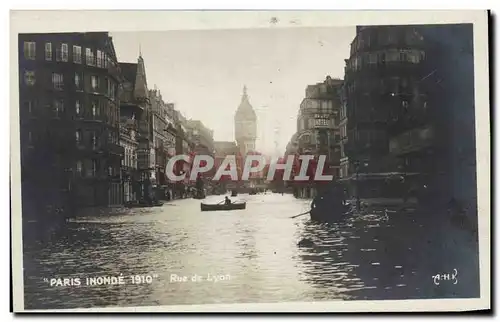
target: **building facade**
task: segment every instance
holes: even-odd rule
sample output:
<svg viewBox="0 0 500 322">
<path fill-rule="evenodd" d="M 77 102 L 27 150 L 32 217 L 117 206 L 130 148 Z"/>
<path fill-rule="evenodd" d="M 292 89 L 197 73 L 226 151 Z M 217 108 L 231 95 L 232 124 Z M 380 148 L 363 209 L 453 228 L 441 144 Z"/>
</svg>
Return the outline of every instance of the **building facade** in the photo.
<svg viewBox="0 0 500 322">
<path fill-rule="evenodd" d="M 239 151 L 237 145 L 234 141 L 214 141 L 215 159 L 215 168 L 218 169 L 221 164 L 226 157 L 227 156 L 234 156 L 238 155 Z M 228 176 L 222 176 L 218 182 L 214 182 L 215 188 L 215 192 L 220 193 L 224 193 L 228 190 L 237 188 L 237 181 L 233 180 Z"/>
<path fill-rule="evenodd" d="M 195 146 L 190 140 L 187 125 L 187 120 L 178 110 L 174 110 L 176 129 L 175 147 L 176 155 L 182 155 L 191 156 L 193 155 Z M 190 156 L 187 160 L 180 160 L 176 162 L 174 170 L 177 176 L 185 174 L 184 180 L 178 181 L 175 183 L 174 198 L 183 198 L 187 197 L 192 186 L 189 178 L 193 160 Z"/>
<path fill-rule="evenodd" d="M 123 79 L 123 89 L 121 97 L 121 104 L 120 108 L 123 119 L 134 119 L 135 125 L 137 129 L 136 135 L 138 146 L 136 151 L 137 159 L 137 170 L 131 176 L 135 194 L 138 199 L 149 199 L 153 197 L 153 193 L 151 180 L 155 177 L 155 156 L 152 123 L 152 110 L 147 85 L 144 61 L 143 56 L 139 56 L 137 63 L 120 63 Z"/>
<path fill-rule="evenodd" d="M 171 184 L 166 175 L 166 166 L 171 156 L 175 155 L 175 127 L 172 116 L 173 110 L 173 105 L 165 103 L 159 90 L 154 89 L 149 91 L 151 105 L 152 107 L 152 118 L 153 138 L 155 154 L 155 174 L 151 180 L 156 192 L 156 197 L 159 199 L 171 199 Z"/>
<path fill-rule="evenodd" d="M 454 199 L 469 209 L 468 214 L 477 217 L 477 188 L 476 165 L 474 70 L 473 45 L 473 24 L 449 24 L 444 25 L 416 26 L 417 31 L 424 37 L 426 48 L 426 58 L 423 65 L 425 75 L 421 82 L 427 93 L 427 101 L 404 115 L 399 114 L 395 124 L 398 133 L 394 135 L 391 141 L 391 152 L 405 159 L 409 171 L 422 172 L 421 185 L 427 186 L 425 195 L 441 205 Z"/>
<path fill-rule="evenodd" d="M 340 102 L 341 102 L 339 114 L 339 121 L 340 145 L 340 165 L 339 178 L 342 180 L 348 178 L 352 175 L 352 167 L 350 167 L 349 159 L 346 152 L 346 146 L 348 142 L 347 127 L 347 102 L 346 87 L 343 83 L 340 89 Z"/>
<path fill-rule="evenodd" d="M 340 99 L 340 91 L 343 81 L 339 79 L 333 79 L 328 76 L 324 82 L 313 85 L 309 85 L 306 90 L 306 96 L 301 103 L 297 120 L 297 136 L 299 153 L 309 153 L 317 156 L 322 155 L 326 155 L 326 165 L 330 168 L 326 169 L 336 177 L 338 176 L 340 161 L 339 115 L 341 102 Z"/>
<path fill-rule="evenodd" d="M 339 128 L 339 115 L 341 108 L 341 89 L 343 82 L 341 79 L 332 79 L 329 75 L 323 82 L 307 86 L 305 93 L 305 97 L 301 103 L 297 118 L 297 130 L 287 148 L 287 153 L 302 154 L 312 154 L 315 158 L 311 163 L 311 168 L 315 168 L 315 163 L 321 155 L 326 157 L 323 174 L 333 175 L 337 180 L 340 176 L 341 142 Z M 292 184 L 296 191 L 296 195 L 303 197 L 310 197 L 316 195 L 317 183 L 312 182 L 313 178 L 308 182 L 297 182 Z"/>
<path fill-rule="evenodd" d="M 390 153 L 390 137 L 397 133 L 395 120 L 397 115 L 426 104 L 427 94 L 421 81 L 425 75 L 425 70 L 422 66 L 425 56 L 425 43 L 420 33 L 412 26 L 371 26 L 357 28 L 357 34 L 351 45 L 350 58 L 346 60 L 344 97 L 346 106 L 347 122 L 347 140 L 344 146 L 352 175 L 346 179 L 359 180 L 359 174 L 377 174 L 377 179 L 367 181 L 362 184 L 351 185 L 351 193 L 372 198 L 381 195 L 399 197 L 402 192 L 407 190 L 388 182 L 388 177 L 382 174 L 391 174 L 394 178 L 407 177 L 406 185 L 412 180 L 404 159 Z"/>
<path fill-rule="evenodd" d="M 121 81 L 116 55 L 111 37 L 105 32 L 85 33 L 23 34 L 19 35 L 19 73 L 22 184 L 23 194 L 23 209 L 27 210 L 23 218 L 36 216 L 31 209 L 42 209 L 47 206 L 67 209 L 67 215 L 79 208 L 116 205 L 122 202 L 120 171 L 123 149 L 119 144 L 120 115 L 118 95 Z"/>
<path fill-rule="evenodd" d="M 133 117 L 129 119 L 121 115 L 120 138 L 120 144 L 124 150 L 124 156 L 122 160 L 123 201 L 126 202 L 137 200 L 137 192 L 134 188 L 134 180 L 137 180 L 137 151 L 138 147 L 137 134 L 137 125 L 136 121 Z"/>
</svg>

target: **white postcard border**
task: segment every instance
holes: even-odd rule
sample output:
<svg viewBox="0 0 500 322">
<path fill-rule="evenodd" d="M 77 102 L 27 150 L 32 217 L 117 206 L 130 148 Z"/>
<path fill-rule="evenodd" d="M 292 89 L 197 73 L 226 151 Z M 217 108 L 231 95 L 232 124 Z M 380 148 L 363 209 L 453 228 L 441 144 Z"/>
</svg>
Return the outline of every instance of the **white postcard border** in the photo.
<svg viewBox="0 0 500 322">
<path fill-rule="evenodd" d="M 43 310 L 43 312 L 254 312 L 343 312 L 420 311 L 457 311 L 490 308 L 490 260 L 490 211 L 491 192 L 490 185 L 490 141 L 488 37 L 487 12 L 478 10 L 470 11 L 341 11 L 139 11 L 83 11 L 12 11 L 10 25 L 10 142 L 12 222 L 12 263 L 14 312 L 24 312 L 24 291 L 23 276 L 20 172 L 18 66 L 18 33 L 93 31 L 158 31 L 175 30 L 273 28 L 328 27 L 356 25 L 474 23 L 475 101 L 477 176 L 480 264 L 480 299 L 400 300 L 370 301 L 288 302 L 272 304 L 234 304 L 190 305 L 52 310 Z M 279 19 L 277 24 L 270 23 L 272 17 Z M 25 312 L 38 312 L 29 310 Z"/>
</svg>

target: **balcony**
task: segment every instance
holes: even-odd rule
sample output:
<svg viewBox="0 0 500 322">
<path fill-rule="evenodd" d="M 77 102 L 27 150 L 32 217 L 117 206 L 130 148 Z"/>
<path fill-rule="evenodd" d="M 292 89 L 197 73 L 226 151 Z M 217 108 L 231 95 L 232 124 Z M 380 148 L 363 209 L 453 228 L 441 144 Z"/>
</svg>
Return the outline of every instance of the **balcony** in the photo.
<svg viewBox="0 0 500 322">
<path fill-rule="evenodd" d="M 124 147 L 121 146 L 117 144 L 109 143 L 103 148 L 109 153 L 112 154 L 119 156 L 123 156 L 124 154 Z"/>
<path fill-rule="evenodd" d="M 406 132 L 398 136 L 391 139 L 389 147 L 390 153 L 394 155 L 399 155 L 408 153 L 418 151 L 431 146 L 434 144 L 435 135 L 434 133 L 434 129 L 430 127 L 423 128 L 419 128 L 412 130 Z"/>
</svg>

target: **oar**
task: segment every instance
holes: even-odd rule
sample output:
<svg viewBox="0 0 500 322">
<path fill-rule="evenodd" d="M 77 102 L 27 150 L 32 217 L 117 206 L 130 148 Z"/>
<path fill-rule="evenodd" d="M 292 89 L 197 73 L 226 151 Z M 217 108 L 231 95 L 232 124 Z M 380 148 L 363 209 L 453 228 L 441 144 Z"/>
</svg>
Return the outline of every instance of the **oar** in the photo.
<svg viewBox="0 0 500 322">
<path fill-rule="evenodd" d="M 222 201 L 217 204 L 220 204 L 224 202 L 226 201 L 224 200 L 222 200 Z"/>
<path fill-rule="evenodd" d="M 292 217 L 292 219 L 300 216 L 305 215 L 310 213 L 310 210 L 306 212 L 301 214 L 290 217 L 291 219 Z"/>
</svg>

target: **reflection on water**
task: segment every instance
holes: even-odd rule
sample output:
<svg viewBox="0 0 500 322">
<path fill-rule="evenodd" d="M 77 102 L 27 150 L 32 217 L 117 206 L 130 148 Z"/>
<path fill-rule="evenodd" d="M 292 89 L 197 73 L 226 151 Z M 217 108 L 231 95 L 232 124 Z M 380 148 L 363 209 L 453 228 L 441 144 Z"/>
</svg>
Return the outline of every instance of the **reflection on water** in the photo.
<svg viewBox="0 0 500 322">
<path fill-rule="evenodd" d="M 28 248 L 25 253 L 25 305 L 29 308 L 59 308 L 115 306 L 294 301 L 430 298 L 441 297 L 475 297 L 479 295 L 476 246 L 447 227 L 420 222 L 408 215 L 386 217 L 382 214 L 357 216 L 332 224 L 312 223 L 306 215 L 295 219 L 289 217 L 308 210 L 309 201 L 294 199 L 291 195 L 268 194 L 251 196 L 243 195 L 238 198 L 247 201 L 247 210 L 220 212 L 200 212 L 198 199 L 177 200 L 160 208 L 124 210 L 120 215 L 105 215 L 82 218 L 68 224 L 65 234 L 54 239 L 46 245 Z M 138 275 L 151 276 L 152 283 L 116 285 L 52 287 L 43 278 L 81 278 L 97 276 L 120 276 Z M 455 267 L 460 271 L 460 283 L 456 285 L 449 283 L 435 287 L 431 278 L 434 274 L 451 272 Z M 171 274 L 188 277 L 186 282 L 171 282 Z M 298 247 L 297 242 L 305 238 L 313 242 L 306 247 Z M 217 203 L 221 197 L 210 197 L 203 202 Z M 203 277 L 202 281 L 192 279 L 194 275 Z M 223 280 L 215 281 L 214 276 L 224 276 Z M 453 238 L 441 239 L 453 234 Z"/>
</svg>

